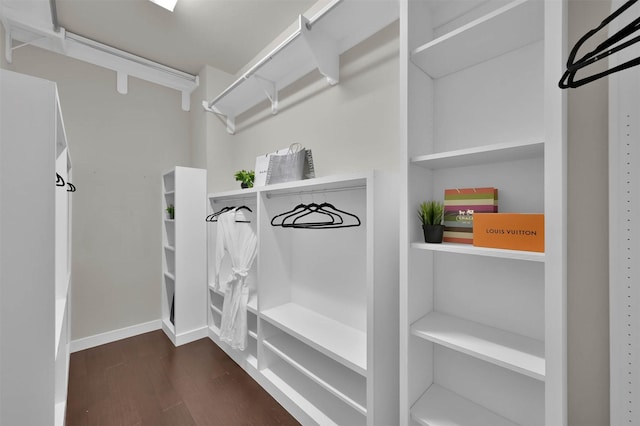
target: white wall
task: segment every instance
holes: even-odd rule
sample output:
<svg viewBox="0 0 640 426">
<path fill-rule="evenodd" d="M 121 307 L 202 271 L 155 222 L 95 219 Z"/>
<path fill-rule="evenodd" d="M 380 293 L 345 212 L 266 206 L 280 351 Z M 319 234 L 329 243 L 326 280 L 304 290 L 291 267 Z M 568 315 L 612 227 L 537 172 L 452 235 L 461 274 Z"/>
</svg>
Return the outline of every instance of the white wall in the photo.
<svg viewBox="0 0 640 426">
<path fill-rule="evenodd" d="M 398 26 L 397 21 L 364 42 L 344 53 L 340 59 L 340 83 L 330 87 L 318 72 L 313 72 L 279 94 L 279 113 L 273 117 L 266 102 L 240 116 L 236 122 L 237 133 L 232 136 L 224 133 L 224 123 L 212 114 L 210 120 L 214 129 L 208 140 L 209 160 L 209 192 L 239 188 L 233 177 L 235 171 L 241 169 L 254 169 L 256 156 L 288 146 L 292 143 L 299 142 L 312 149 L 317 176 L 321 176 L 373 169 L 395 171 L 399 170 L 398 65 Z M 221 161 L 213 152 L 226 153 L 232 160 Z M 212 97 L 218 94 L 227 85 L 223 85 Z"/>
<path fill-rule="evenodd" d="M 129 82 L 129 95 L 120 95 L 115 90 L 116 77 L 114 72 L 32 47 L 24 47 L 14 52 L 13 63 L 6 65 L 8 69 L 37 76 L 57 82 L 73 164 L 73 182 L 78 189 L 73 196 L 73 237 L 72 340 L 150 321 L 160 319 L 161 239 L 161 172 L 176 165 L 190 165 L 190 114 L 181 110 L 180 93 L 132 78 Z"/>
</svg>

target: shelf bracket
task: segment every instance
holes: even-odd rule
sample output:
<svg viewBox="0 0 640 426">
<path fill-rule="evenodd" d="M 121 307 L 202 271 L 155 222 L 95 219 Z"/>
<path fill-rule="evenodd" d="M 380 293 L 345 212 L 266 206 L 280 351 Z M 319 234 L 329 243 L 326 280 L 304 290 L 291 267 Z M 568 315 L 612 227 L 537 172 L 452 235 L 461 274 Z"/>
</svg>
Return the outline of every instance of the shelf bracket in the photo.
<svg viewBox="0 0 640 426">
<path fill-rule="evenodd" d="M 127 94 L 128 92 L 128 74 L 122 72 L 118 72 L 116 73 L 117 77 L 117 89 L 118 93 L 123 94 Z"/>
<path fill-rule="evenodd" d="M 228 134 L 234 135 L 236 130 L 235 123 L 235 116 L 231 114 L 226 114 L 214 105 L 212 105 L 206 100 L 202 102 L 204 110 L 213 113 L 219 117 L 223 118 L 226 122 L 226 129 Z"/>
<path fill-rule="evenodd" d="M 336 85 L 339 81 L 339 53 L 336 41 L 318 30 L 313 30 L 308 20 L 300 14 L 299 19 L 300 32 L 315 60 L 317 66 L 321 74 L 324 75 L 330 85 Z"/>
<path fill-rule="evenodd" d="M 12 63 L 12 35 L 10 30 L 8 26 L 5 26 L 5 58 L 8 63 Z"/>
<path fill-rule="evenodd" d="M 263 89 L 267 97 L 271 103 L 271 112 L 274 116 L 278 111 L 278 92 L 276 88 L 276 83 L 260 76 L 254 73 L 253 77 Z"/>
</svg>

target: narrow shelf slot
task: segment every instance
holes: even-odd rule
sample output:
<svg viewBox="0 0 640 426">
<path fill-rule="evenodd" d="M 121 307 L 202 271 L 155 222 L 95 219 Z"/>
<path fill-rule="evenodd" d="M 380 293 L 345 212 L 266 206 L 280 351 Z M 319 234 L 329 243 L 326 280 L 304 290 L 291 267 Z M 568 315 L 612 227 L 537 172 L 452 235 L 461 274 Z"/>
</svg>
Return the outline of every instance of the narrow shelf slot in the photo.
<svg viewBox="0 0 640 426">
<path fill-rule="evenodd" d="M 310 310 L 294 303 L 287 303 L 262 312 L 262 317 L 277 327 L 290 334 L 336 361 L 363 376 L 367 374 L 366 337 L 365 332 L 356 329 Z"/>
<path fill-rule="evenodd" d="M 436 384 L 432 384 L 429 388 L 411 408 L 411 415 L 412 419 L 422 425 L 427 426 L 473 425 L 474 426 L 515 426 L 518 425 L 493 412 Z"/>
<path fill-rule="evenodd" d="M 514 250 L 477 247 L 469 244 L 451 243 L 430 244 L 426 243 L 420 243 L 415 242 L 410 245 L 415 249 L 454 253 L 500 258 L 538 262 L 545 262 L 545 254 L 538 252 L 522 251 Z"/>
<path fill-rule="evenodd" d="M 516 372 L 538 380 L 544 381 L 545 373 L 544 342 L 520 335 L 459 318 L 435 312 L 431 312 L 411 325 L 411 333 L 416 336 Z"/>
<path fill-rule="evenodd" d="M 437 153 L 433 154 L 417 156 L 411 159 L 412 164 L 433 170 L 503 162 L 522 160 L 530 158 L 543 157 L 544 153 L 544 141 L 524 142 L 505 143 Z"/>
<path fill-rule="evenodd" d="M 286 362 L 313 381 L 362 414 L 366 416 L 366 379 L 360 375 L 339 364 L 287 334 L 281 333 L 264 341 L 262 344 Z"/>
<path fill-rule="evenodd" d="M 221 316 L 222 316 L 222 310 L 221 310 L 217 307 L 215 305 L 211 304 L 210 307 L 211 310 L 217 314 Z"/>
<path fill-rule="evenodd" d="M 411 55 L 412 62 L 433 78 L 439 78 L 499 56 L 503 54 L 543 39 L 544 35 L 544 2 L 533 0 L 516 0 L 490 13 L 415 49 Z M 513 28 L 517 24 L 517 31 Z"/>
<path fill-rule="evenodd" d="M 303 411 L 319 425 L 342 425 L 357 426 L 366 424 L 366 417 L 359 413 L 307 378 L 281 359 L 261 371 L 264 377 L 272 383 Z"/>
</svg>

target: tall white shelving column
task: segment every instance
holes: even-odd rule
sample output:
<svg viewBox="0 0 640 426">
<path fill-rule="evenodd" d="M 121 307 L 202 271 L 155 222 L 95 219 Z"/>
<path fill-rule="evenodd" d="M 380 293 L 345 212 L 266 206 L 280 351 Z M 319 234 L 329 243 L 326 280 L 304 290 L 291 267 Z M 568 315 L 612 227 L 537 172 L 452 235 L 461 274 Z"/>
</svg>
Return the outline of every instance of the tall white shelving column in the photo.
<svg viewBox="0 0 640 426">
<path fill-rule="evenodd" d="M 640 209 L 637 202 L 640 197 L 639 149 L 640 127 L 640 70 L 634 68 L 610 75 L 609 128 L 610 135 L 609 148 L 610 264 L 610 407 L 611 425 L 640 425 L 640 411 L 638 397 L 640 390 L 640 367 L 639 362 L 640 342 L 640 274 L 637 267 L 640 256 Z M 613 67 L 640 56 L 639 45 L 633 45 L 611 56 L 609 66 Z M 626 12 L 632 17 L 638 16 L 638 4 Z M 623 2 L 613 1 L 612 11 L 620 7 Z M 612 34 L 619 29 L 615 23 L 610 30 Z"/>
<path fill-rule="evenodd" d="M 63 425 L 65 417 L 69 361 L 69 334 L 71 270 L 70 224 L 71 204 L 67 183 L 71 176 L 71 163 L 55 83 L 0 69 L 0 246 L 0 425 Z M 56 172 L 65 182 L 56 187 Z"/>
<path fill-rule="evenodd" d="M 162 202 L 163 216 L 163 245 L 162 249 L 163 263 L 162 280 L 163 284 L 162 297 L 162 329 L 177 347 L 178 346 L 207 336 L 207 299 L 206 256 L 207 250 L 206 231 L 206 170 L 184 167 L 176 167 L 162 175 L 163 198 Z M 166 210 L 169 205 L 174 205 L 175 218 L 168 217 Z M 174 316 L 170 314 L 174 303 Z"/>
</svg>

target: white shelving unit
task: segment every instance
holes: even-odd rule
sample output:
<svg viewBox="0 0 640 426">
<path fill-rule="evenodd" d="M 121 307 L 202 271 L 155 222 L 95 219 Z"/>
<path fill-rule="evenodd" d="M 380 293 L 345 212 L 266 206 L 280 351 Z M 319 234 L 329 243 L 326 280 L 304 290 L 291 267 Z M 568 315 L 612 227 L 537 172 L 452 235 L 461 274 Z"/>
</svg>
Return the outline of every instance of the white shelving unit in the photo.
<svg viewBox="0 0 640 426">
<path fill-rule="evenodd" d="M 401 203 L 400 264 L 400 423 L 430 425 L 563 425 L 567 423 L 566 398 L 566 160 L 564 95 L 557 87 L 566 42 L 566 2 L 535 0 L 449 2 L 424 0 L 400 2 L 401 121 L 402 125 L 404 190 Z M 545 253 L 483 248 L 464 244 L 425 244 L 416 212 L 420 201 L 444 199 L 444 189 L 483 186 L 499 188 L 499 212 L 545 213 Z"/>
<path fill-rule="evenodd" d="M 248 205 L 254 210 L 259 244 L 257 261 L 249 275 L 252 287 L 248 312 L 249 340 L 257 342 L 256 353 L 251 346 L 241 353 L 219 342 L 216 310 L 220 309 L 225 297 L 210 286 L 210 334 L 215 341 L 303 424 L 387 425 L 397 423 L 397 291 L 397 255 L 395 247 L 397 217 L 391 204 L 387 202 L 389 194 L 397 188 L 391 180 L 375 173 L 327 177 L 209 195 L 211 213 L 227 206 Z M 272 217 L 288 210 L 301 202 L 311 202 L 315 199 L 326 200 L 340 209 L 358 215 L 361 226 L 339 229 L 290 229 L 270 225 Z M 215 251 L 216 224 L 211 222 L 209 236 L 209 275 L 216 274 L 212 264 Z M 256 333 L 251 332 L 254 320 Z"/>
<path fill-rule="evenodd" d="M 72 178 L 70 157 L 56 85 L 52 82 L 4 70 L 0 70 L 0 226 L 0 359 L 0 424 L 63 425 L 65 420 L 69 361 L 71 286 L 71 193 L 67 184 Z M 56 172 L 64 181 L 58 182 Z"/>
<path fill-rule="evenodd" d="M 177 347 L 178 346 L 207 336 L 207 303 L 206 254 L 207 246 L 205 216 L 206 218 L 206 170 L 184 167 L 176 167 L 162 175 L 162 210 L 163 214 L 162 261 L 162 329 Z M 174 205 L 175 217 L 171 219 L 166 210 L 169 205 Z"/>
<path fill-rule="evenodd" d="M 308 19 L 301 15 L 298 20 L 297 29 L 214 99 L 210 101 L 203 101 L 204 109 L 225 117 L 227 122 L 227 131 L 231 134 L 235 133 L 235 121 L 238 116 L 260 103 L 269 99 L 273 115 L 278 112 L 278 92 L 317 68 L 332 86 L 339 82 L 339 55 L 361 42 L 397 19 L 398 15 L 397 4 L 392 1 L 363 2 L 355 0 L 333 0 L 313 16 Z"/>
</svg>

